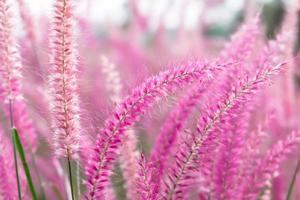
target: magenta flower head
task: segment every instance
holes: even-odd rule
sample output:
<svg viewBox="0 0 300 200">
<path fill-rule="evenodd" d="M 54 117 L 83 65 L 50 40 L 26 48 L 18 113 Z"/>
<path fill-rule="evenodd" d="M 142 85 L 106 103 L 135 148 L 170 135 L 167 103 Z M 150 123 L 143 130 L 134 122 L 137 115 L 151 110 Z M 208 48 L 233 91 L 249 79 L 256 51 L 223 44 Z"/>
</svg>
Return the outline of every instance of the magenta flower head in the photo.
<svg viewBox="0 0 300 200">
<path fill-rule="evenodd" d="M 53 148 L 57 157 L 65 157 L 69 154 L 71 156 L 77 152 L 79 148 L 80 134 L 81 130 L 79 110 L 79 102 L 77 92 L 77 52 L 75 48 L 73 37 L 74 25 L 72 7 L 70 0 L 57 0 L 55 3 L 55 14 L 53 23 L 50 48 L 51 48 L 50 61 L 49 88 L 51 100 L 50 107 L 52 116 L 53 142 Z"/>
<path fill-rule="evenodd" d="M 1 21 L 0 26 L 0 51 L 1 55 L 0 59 L 1 65 L 0 69 L 1 77 L 1 83 L 0 96 L 2 100 L 6 103 L 10 101 L 17 101 L 22 99 L 20 77 L 21 79 L 21 67 L 22 67 L 16 45 L 16 41 L 12 34 L 12 26 L 10 22 L 11 18 L 11 14 L 6 0 L 0 0 L 0 17 Z"/>
<path fill-rule="evenodd" d="M 212 79 L 212 73 L 220 70 L 220 66 L 214 63 L 192 62 L 188 62 L 187 64 L 161 73 L 154 77 L 149 78 L 145 83 L 133 90 L 132 94 L 125 98 L 122 103 L 120 103 L 113 115 L 105 122 L 105 126 L 100 133 L 96 143 L 96 147 L 89 160 L 86 171 L 87 177 L 87 184 L 88 191 L 86 195 L 86 199 L 98 199 L 104 197 L 103 190 L 107 187 L 112 168 L 113 162 L 116 158 L 120 144 L 123 140 L 124 131 L 128 129 L 134 122 L 138 121 L 143 114 L 152 106 L 154 102 L 160 99 L 168 94 L 168 92 L 174 92 L 175 90 L 196 80 L 201 80 L 202 84 Z"/>
<path fill-rule="evenodd" d="M 6 0 L 1 0 L 0 3 L 0 71 L 0 101 L 7 117 L 11 119 L 11 125 L 16 127 L 20 131 L 20 136 L 25 147 L 29 147 L 33 150 L 37 149 L 36 148 L 36 135 L 34 127 L 28 113 L 27 107 L 24 101 L 22 90 L 22 65 L 17 45 L 16 39 L 13 33 L 13 28 L 11 22 L 12 18 L 10 6 Z"/>
</svg>

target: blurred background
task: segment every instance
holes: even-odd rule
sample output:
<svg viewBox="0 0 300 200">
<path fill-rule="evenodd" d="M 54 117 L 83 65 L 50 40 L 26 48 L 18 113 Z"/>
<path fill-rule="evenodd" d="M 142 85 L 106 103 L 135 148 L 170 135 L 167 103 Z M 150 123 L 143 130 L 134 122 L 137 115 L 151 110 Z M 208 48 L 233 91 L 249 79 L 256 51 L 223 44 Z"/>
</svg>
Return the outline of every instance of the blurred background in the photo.
<svg viewBox="0 0 300 200">
<path fill-rule="evenodd" d="M 171 44 L 180 40 L 180 46 L 166 49 L 169 53 L 175 53 L 177 58 L 181 59 L 186 56 L 200 56 L 199 48 L 208 52 L 201 55 L 203 57 L 209 57 L 220 50 L 231 35 L 243 22 L 254 17 L 256 13 L 260 13 L 264 26 L 265 38 L 274 38 L 280 27 L 284 16 L 289 4 L 290 0 L 150 0 L 79 0 L 75 2 L 76 15 L 80 26 L 78 33 L 86 36 L 87 33 L 100 39 L 102 50 L 107 49 L 103 43 L 108 44 L 107 40 L 113 37 L 136 43 L 143 48 L 150 48 L 159 43 L 165 46 L 172 46 Z M 34 26 L 38 30 L 50 30 L 46 23 L 49 19 L 53 10 L 52 7 L 53 0 L 23 0 L 35 22 Z M 18 25 L 21 34 L 26 34 L 25 29 Z M 162 58 L 158 60 L 164 66 L 166 59 Z M 299 47 L 299 40 L 295 45 L 295 52 Z M 13 7 L 18 10 L 18 5 Z M 148 65 L 144 61 L 143 65 Z"/>
<path fill-rule="evenodd" d="M 76 11 L 79 16 L 84 16 L 94 23 L 94 25 L 99 26 L 107 24 L 119 27 L 125 28 L 130 25 L 134 18 L 136 11 L 144 20 L 145 25 L 150 33 L 156 31 L 161 24 L 171 33 L 177 31 L 181 25 L 188 30 L 196 29 L 202 22 L 205 26 L 205 34 L 214 36 L 225 37 L 229 35 L 241 21 L 253 12 L 262 12 L 264 20 L 268 27 L 267 32 L 267 37 L 273 37 L 277 27 L 280 25 L 282 18 L 289 0 L 151 0 L 112 0 L 108 1 L 104 0 L 80 0 L 76 2 Z M 30 11 L 34 17 L 39 17 L 51 14 L 53 0 L 29 0 L 28 4 Z M 132 7 L 132 2 L 134 2 L 135 7 Z"/>
</svg>

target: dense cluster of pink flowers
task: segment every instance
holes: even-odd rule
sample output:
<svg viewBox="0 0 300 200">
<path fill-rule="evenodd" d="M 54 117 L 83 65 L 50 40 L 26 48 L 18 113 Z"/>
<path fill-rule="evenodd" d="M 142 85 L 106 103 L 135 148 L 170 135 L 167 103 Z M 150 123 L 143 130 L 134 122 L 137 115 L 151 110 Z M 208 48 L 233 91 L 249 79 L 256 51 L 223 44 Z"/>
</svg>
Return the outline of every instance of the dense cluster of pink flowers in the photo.
<svg viewBox="0 0 300 200">
<path fill-rule="evenodd" d="M 287 198 L 300 200 L 300 176 L 294 171 L 300 159 L 300 100 L 300 94 L 295 78 L 299 62 L 294 51 L 297 38 L 297 14 L 300 10 L 300 3 L 296 0 L 291 0 L 281 26 L 274 39 L 266 39 L 261 15 L 253 12 L 246 3 L 244 20 L 228 42 L 224 42 L 204 34 L 205 25 L 203 21 L 193 30 L 187 30 L 181 24 L 174 35 L 170 35 L 163 23 L 163 16 L 156 31 L 150 28 L 150 17 L 140 12 L 137 1 L 128 1 L 132 18 L 126 27 L 114 27 L 109 24 L 101 24 L 101 29 L 105 30 L 101 37 L 97 35 L 95 25 L 87 18 L 75 14 L 77 2 L 70 0 L 54 0 L 53 15 L 37 19 L 32 16 L 25 0 L 19 0 L 12 4 L 10 0 L 0 0 L 0 193 L 0 200 L 32 199 L 22 166 L 19 165 L 19 179 L 22 195 L 18 197 L 18 188 L 13 156 L 10 127 L 18 130 L 39 199 L 65 199 L 110 200 L 122 199 L 137 200 L 210 200 L 242 200 L 269 199 L 279 200 Z M 15 21 L 19 16 L 25 34 L 17 34 Z M 220 2 L 205 4 L 207 10 Z M 69 170 L 64 166 L 69 161 Z M 200 17 L 205 16 L 205 9 Z M 18 9 L 11 8 L 18 5 Z"/>
</svg>

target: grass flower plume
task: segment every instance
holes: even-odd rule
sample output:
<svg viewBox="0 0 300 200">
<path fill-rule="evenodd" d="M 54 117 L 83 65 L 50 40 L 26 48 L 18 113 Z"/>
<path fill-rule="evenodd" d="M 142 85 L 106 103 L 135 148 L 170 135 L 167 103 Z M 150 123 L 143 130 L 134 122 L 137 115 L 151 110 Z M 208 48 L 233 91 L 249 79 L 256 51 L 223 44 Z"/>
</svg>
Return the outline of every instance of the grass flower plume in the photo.
<svg viewBox="0 0 300 200">
<path fill-rule="evenodd" d="M 49 78 L 49 88 L 51 101 L 50 104 L 50 108 L 52 120 L 53 137 L 53 149 L 57 157 L 67 157 L 67 155 L 72 156 L 78 152 L 80 145 L 80 137 L 81 133 L 79 101 L 77 91 L 78 84 L 77 75 L 77 53 L 74 42 L 74 25 L 71 1 L 69 0 L 55 0 L 54 10 L 55 14 L 53 23 L 51 39 L 51 46 Z"/>
</svg>

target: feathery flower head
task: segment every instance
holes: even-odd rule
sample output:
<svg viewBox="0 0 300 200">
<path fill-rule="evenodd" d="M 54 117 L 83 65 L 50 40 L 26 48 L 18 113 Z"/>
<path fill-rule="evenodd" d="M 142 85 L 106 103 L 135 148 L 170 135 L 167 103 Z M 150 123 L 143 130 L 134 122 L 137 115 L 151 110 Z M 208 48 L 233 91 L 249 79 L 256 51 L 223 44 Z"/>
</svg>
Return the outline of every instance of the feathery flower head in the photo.
<svg viewBox="0 0 300 200">
<path fill-rule="evenodd" d="M 27 149 L 29 147 L 35 152 L 37 142 L 36 139 L 36 133 L 33 125 L 28 113 L 28 110 L 24 101 L 23 102 L 22 83 L 22 76 L 21 69 L 22 71 L 22 66 L 19 53 L 17 46 L 16 39 L 13 34 L 13 28 L 11 24 L 12 14 L 11 16 L 10 8 L 6 0 L 1 0 L 0 3 L 0 101 L 4 103 L 3 105 L 3 109 L 6 115 L 14 121 L 14 125 L 19 131 L 21 139 Z"/>
<path fill-rule="evenodd" d="M 258 88 L 258 86 L 270 79 L 271 75 L 276 74 L 281 69 L 283 64 L 273 66 L 268 63 L 261 63 L 260 67 L 250 80 L 247 76 L 237 82 L 235 85 L 230 87 L 228 92 L 226 89 L 220 100 L 216 100 L 217 104 L 205 110 L 199 120 L 197 127 L 197 134 L 193 134 L 188 141 L 184 143 L 175 156 L 176 161 L 170 168 L 167 176 L 167 180 L 164 189 L 164 194 L 163 198 L 168 200 L 182 198 L 192 178 L 191 173 L 196 170 L 195 163 L 200 162 L 205 162 L 205 160 L 199 160 L 199 154 L 207 154 L 215 149 L 215 148 L 219 139 L 218 134 L 224 132 L 224 127 L 228 126 L 227 119 L 240 114 L 239 109 L 238 108 L 242 106 L 247 102 L 249 102 L 254 95 Z"/>
<path fill-rule="evenodd" d="M 251 178 L 250 183 L 244 192 L 245 199 L 256 199 L 257 195 L 261 193 L 264 187 L 271 183 L 272 179 L 279 175 L 279 166 L 287 157 L 293 150 L 297 148 L 300 142 L 300 131 L 296 132 L 291 132 L 286 138 L 277 142 L 273 147 L 269 149 L 265 155 L 259 162 L 257 166 L 253 172 Z"/>
<path fill-rule="evenodd" d="M 112 164 L 116 157 L 125 130 L 140 118 L 151 106 L 156 101 L 167 95 L 168 93 L 173 91 L 196 80 L 201 80 L 201 83 L 205 83 L 212 78 L 213 72 L 220 70 L 220 66 L 215 63 L 211 64 L 199 62 L 190 62 L 187 64 L 161 73 L 157 76 L 150 78 L 139 87 L 133 90 L 132 94 L 127 97 L 116 109 L 112 117 L 107 120 L 104 127 L 99 135 L 94 152 L 90 158 L 86 171 L 87 173 L 87 182 L 88 192 L 86 196 L 87 199 L 103 198 L 103 189 L 106 187 L 111 170 Z"/>
<path fill-rule="evenodd" d="M 106 78 L 105 77 L 106 82 L 105 85 L 108 91 L 111 92 L 110 99 L 115 103 L 119 103 L 121 100 L 121 94 L 122 86 L 119 72 L 117 70 L 115 65 L 109 61 L 109 60 L 106 56 L 102 55 L 100 59 L 101 61 L 102 67 L 102 71 Z"/>
<path fill-rule="evenodd" d="M 259 34 L 259 15 L 256 15 L 254 19 L 243 25 L 231 38 L 231 42 L 227 43 L 224 49 L 220 54 L 220 59 L 223 60 L 229 60 L 238 61 L 236 60 L 244 61 L 249 55 L 252 51 L 258 38 Z"/>
<path fill-rule="evenodd" d="M 169 155 L 173 155 L 178 143 L 179 143 L 178 135 L 183 131 L 184 127 L 197 104 L 200 100 L 201 97 L 206 90 L 204 89 L 209 85 L 200 83 L 200 87 L 196 82 L 190 91 L 183 97 L 175 108 L 171 112 L 165 122 L 159 134 L 152 152 L 151 153 L 151 160 L 156 166 L 153 172 L 155 175 L 153 179 L 156 183 L 155 185 L 159 187 L 162 178 L 167 168 L 171 164 L 168 159 Z"/>
<path fill-rule="evenodd" d="M 20 60 L 20 56 L 16 44 L 16 40 L 14 37 L 11 22 L 11 14 L 9 6 L 6 0 L 1 0 L 0 3 L 0 56 L 0 75 L 1 81 L 0 96 L 1 100 L 5 103 L 9 103 L 9 101 L 17 101 L 23 98 L 21 91 L 21 82 L 20 80 L 22 76 L 21 71 L 22 66 Z"/>
<path fill-rule="evenodd" d="M 137 150 L 137 140 L 135 132 L 133 129 L 128 129 L 130 130 L 125 131 L 123 143 L 121 144 L 120 151 L 120 155 L 121 167 L 123 170 L 123 174 L 126 181 L 125 187 L 127 191 L 127 197 L 130 199 L 135 199 L 136 194 L 135 193 L 135 180 L 137 175 L 138 163 L 138 156 L 139 154 Z M 122 86 L 121 81 L 120 74 L 114 64 L 110 62 L 106 56 L 101 56 L 102 71 L 105 76 L 105 85 L 107 89 L 110 93 L 110 100 L 117 105 L 121 100 L 121 94 Z"/>
<path fill-rule="evenodd" d="M 156 190 L 153 189 L 158 187 L 153 186 L 153 184 L 155 184 L 152 179 L 154 178 L 152 172 L 155 167 L 154 163 L 150 162 L 148 162 L 143 154 L 141 154 L 140 158 L 138 161 L 139 167 L 138 176 L 136 177 L 137 193 L 138 200 L 146 200 L 144 199 L 150 200 L 154 200 L 158 199 L 158 191 Z"/>
<path fill-rule="evenodd" d="M 54 5 L 55 13 L 52 30 L 51 43 L 50 45 L 51 49 L 50 60 L 49 89 L 51 98 L 50 110 L 52 113 L 52 127 L 54 134 L 54 142 L 53 146 L 56 156 L 60 157 L 64 157 L 68 155 L 72 156 L 79 150 L 80 144 L 80 137 L 81 131 L 79 101 L 77 93 L 77 53 L 74 42 L 74 27 L 73 14 L 71 0 L 56 0 Z"/>
</svg>

